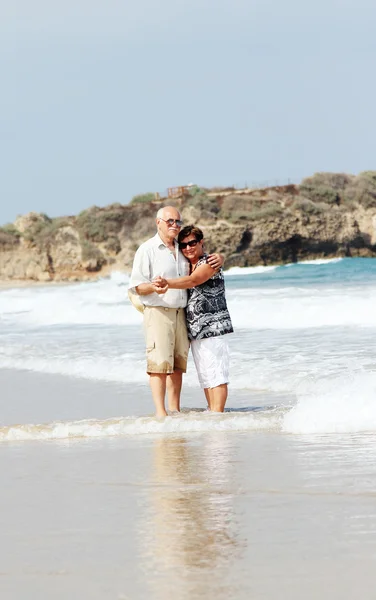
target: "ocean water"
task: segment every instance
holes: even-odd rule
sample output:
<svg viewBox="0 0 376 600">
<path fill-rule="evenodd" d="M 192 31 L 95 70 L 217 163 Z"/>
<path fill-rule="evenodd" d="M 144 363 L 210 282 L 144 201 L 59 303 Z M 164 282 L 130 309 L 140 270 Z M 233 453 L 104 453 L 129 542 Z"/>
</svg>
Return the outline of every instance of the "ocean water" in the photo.
<svg viewBox="0 0 376 600">
<path fill-rule="evenodd" d="M 97 282 L 0 290 L 0 469 L 3 477 L 0 498 L 0 597 L 9 600 L 29 599 L 152 600 L 216 600 L 283 599 L 373 600 L 376 583 L 376 309 L 376 261 L 368 258 L 309 262 L 279 267 L 232 269 L 226 273 L 227 298 L 236 333 L 228 337 L 231 351 L 231 381 L 227 411 L 222 415 L 208 414 L 191 360 L 184 381 L 181 414 L 155 420 L 146 376 L 141 317 L 127 301 L 127 275 L 116 273 Z"/>
<path fill-rule="evenodd" d="M 233 268 L 226 273 L 227 300 L 236 333 L 228 337 L 231 351 L 231 383 L 227 414 L 215 421 L 208 421 L 202 413 L 187 410 L 205 408 L 192 361 L 184 380 L 184 388 L 190 399 L 182 402 L 186 409 L 184 419 L 158 423 L 144 418 L 153 408 L 147 406 L 139 416 L 136 404 L 127 403 L 122 414 L 112 422 L 70 423 L 44 429 L 28 429 L 26 437 L 59 437 L 83 435 L 136 435 L 150 431 L 197 431 L 201 428 L 248 430 L 261 428 L 293 433 L 318 433 L 376 431 L 376 406 L 374 402 L 376 387 L 376 262 L 371 259 L 333 259 L 275 267 Z M 8 289 L 0 292 L 0 368 L 68 376 L 98 382 L 110 382 L 122 385 L 126 389 L 146 386 L 142 318 L 129 303 L 127 296 L 128 275 L 115 273 L 110 278 L 91 283 L 58 286 Z M 12 432 L 2 429 L 0 439 L 23 438 L 23 431 L 12 428 Z M 255 397 L 263 410 L 246 411 Z"/>
</svg>

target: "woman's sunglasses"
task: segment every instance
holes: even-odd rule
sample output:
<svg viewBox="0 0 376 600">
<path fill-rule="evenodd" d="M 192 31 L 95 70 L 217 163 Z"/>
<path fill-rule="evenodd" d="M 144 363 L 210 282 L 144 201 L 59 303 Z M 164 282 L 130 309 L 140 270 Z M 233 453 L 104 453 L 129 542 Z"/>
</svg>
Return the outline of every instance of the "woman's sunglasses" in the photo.
<svg viewBox="0 0 376 600">
<path fill-rule="evenodd" d="M 196 239 L 186 242 L 183 242 L 179 243 L 179 247 L 180 249 L 184 249 L 188 247 L 186 246 L 193 247 L 194 247 L 200 242 Z"/>
</svg>

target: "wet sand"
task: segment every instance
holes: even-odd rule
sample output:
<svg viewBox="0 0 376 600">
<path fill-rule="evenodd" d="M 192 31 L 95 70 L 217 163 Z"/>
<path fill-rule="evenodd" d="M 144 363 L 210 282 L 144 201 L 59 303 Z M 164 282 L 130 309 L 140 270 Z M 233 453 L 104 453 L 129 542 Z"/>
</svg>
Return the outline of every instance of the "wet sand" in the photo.
<svg viewBox="0 0 376 600">
<path fill-rule="evenodd" d="M 1 546 L 0 595 L 8 600 L 24 598 L 53 599 L 89 598 L 95 600 L 175 599 L 244 600 L 266 598 L 352 600 L 356 595 L 368 600 L 374 597 L 376 544 L 375 500 L 376 494 L 376 442 L 373 435 L 293 436 L 276 431 L 173 433 L 53 441 L 5 442 L 0 444 L 0 467 L 4 478 L 0 500 Z M 150 395 L 145 385 L 132 390 L 121 386 L 10 370 L 0 372 L 2 424 L 46 422 L 57 419 L 106 418 L 123 414 L 151 414 Z M 186 403 L 197 404 L 197 392 L 186 390 Z"/>
<path fill-rule="evenodd" d="M 42 287 L 46 287 L 64 285 L 71 285 L 72 282 L 45 281 L 25 280 L 0 280 L 0 290 L 4 290 L 18 288 Z"/>
</svg>

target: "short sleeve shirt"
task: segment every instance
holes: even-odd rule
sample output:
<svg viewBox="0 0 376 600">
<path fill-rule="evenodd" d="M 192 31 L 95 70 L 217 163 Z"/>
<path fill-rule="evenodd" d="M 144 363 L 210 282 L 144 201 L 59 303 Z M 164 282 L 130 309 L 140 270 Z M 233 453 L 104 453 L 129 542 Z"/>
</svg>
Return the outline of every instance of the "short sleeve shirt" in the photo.
<svg viewBox="0 0 376 600">
<path fill-rule="evenodd" d="M 155 277 L 160 276 L 166 278 L 175 278 L 185 276 L 189 274 L 189 264 L 178 248 L 177 242 L 175 242 L 175 252 L 171 251 L 163 242 L 158 233 L 154 237 L 143 243 L 138 249 L 135 255 L 129 288 L 133 289 L 142 283 L 150 283 Z M 184 308 L 187 303 L 187 290 L 168 289 L 165 294 L 160 294 L 154 293 L 140 297 L 145 306 L 155 306 L 169 308 Z"/>
</svg>

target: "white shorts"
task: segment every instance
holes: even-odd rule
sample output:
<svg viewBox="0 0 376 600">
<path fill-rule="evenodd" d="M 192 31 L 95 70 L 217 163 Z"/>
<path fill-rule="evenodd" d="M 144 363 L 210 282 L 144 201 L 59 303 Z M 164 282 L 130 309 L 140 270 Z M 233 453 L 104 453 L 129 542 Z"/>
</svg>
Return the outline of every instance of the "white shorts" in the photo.
<svg viewBox="0 0 376 600">
<path fill-rule="evenodd" d="M 197 340 L 191 341 L 191 345 L 192 353 L 200 384 L 202 388 L 213 388 L 223 384 L 229 383 L 229 350 L 227 341 L 223 335 Z"/>
</svg>

